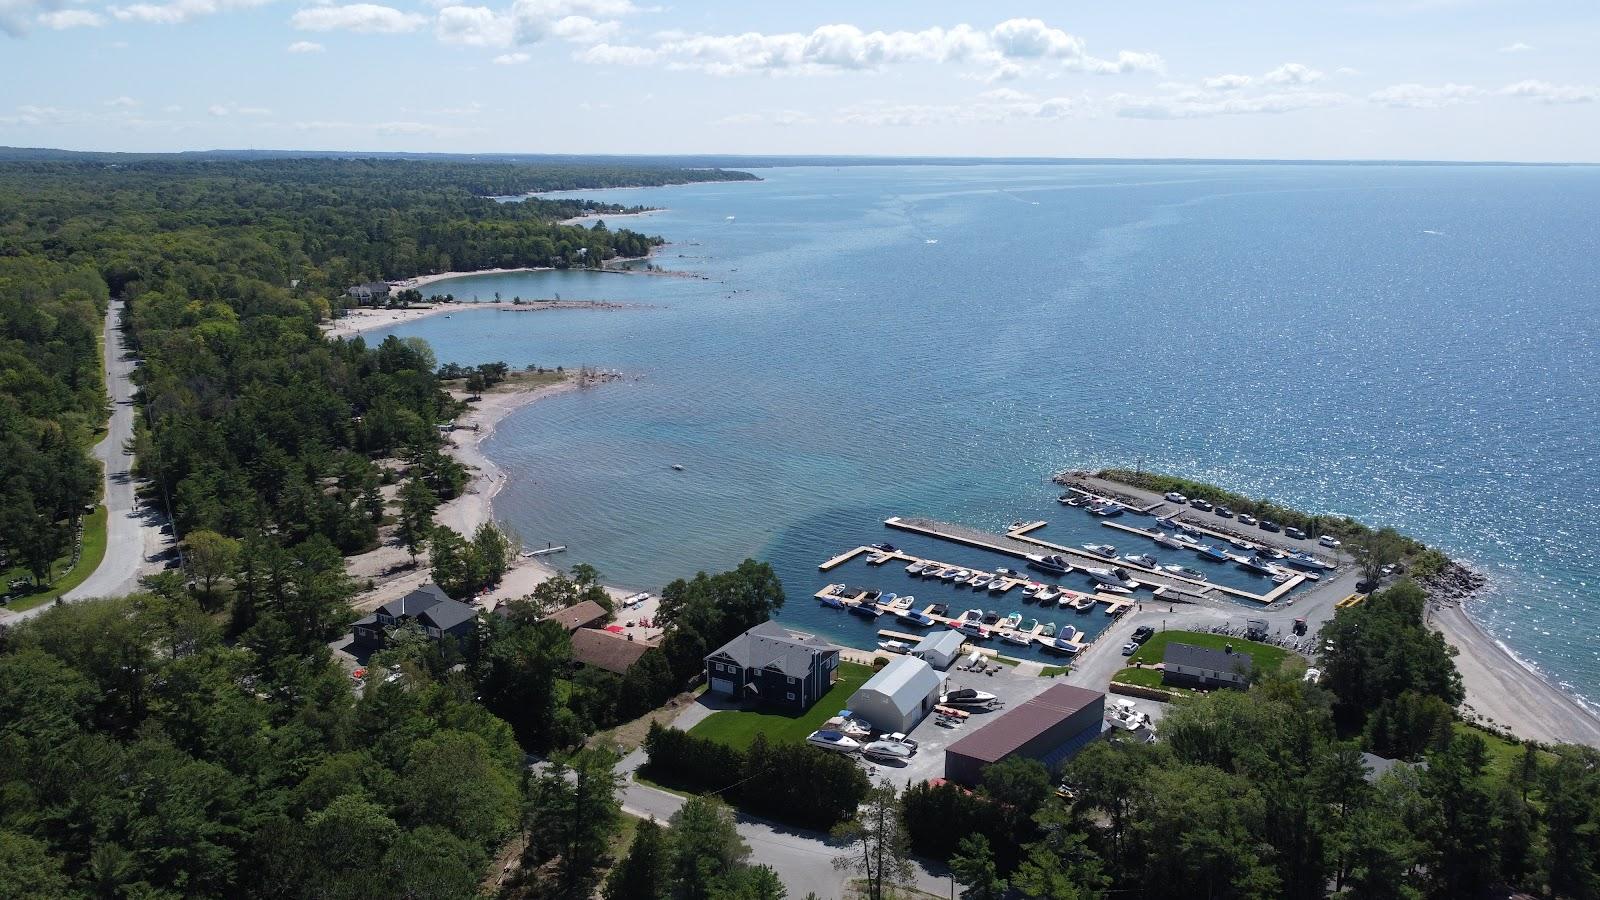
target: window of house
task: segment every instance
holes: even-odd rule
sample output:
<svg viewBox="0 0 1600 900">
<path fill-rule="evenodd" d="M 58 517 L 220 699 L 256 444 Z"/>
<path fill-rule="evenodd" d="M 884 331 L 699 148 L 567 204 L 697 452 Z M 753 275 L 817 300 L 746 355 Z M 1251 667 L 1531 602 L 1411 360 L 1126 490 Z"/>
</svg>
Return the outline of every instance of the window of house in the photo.
<svg viewBox="0 0 1600 900">
<path fill-rule="evenodd" d="M 794 700 L 797 695 L 793 692 L 787 692 L 787 699 Z"/>
</svg>

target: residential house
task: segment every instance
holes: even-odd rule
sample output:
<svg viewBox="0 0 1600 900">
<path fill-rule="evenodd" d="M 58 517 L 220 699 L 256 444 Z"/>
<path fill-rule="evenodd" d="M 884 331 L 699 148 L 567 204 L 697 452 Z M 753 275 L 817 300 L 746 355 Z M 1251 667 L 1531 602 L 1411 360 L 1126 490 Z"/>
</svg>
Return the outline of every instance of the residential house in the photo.
<svg viewBox="0 0 1600 900">
<path fill-rule="evenodd" d="M 709 691 L 737 699 L 757 700 L 767 705 L 797 711 L 806 710 L 830 689 L 837 675 L 840 650 L 824 640 L 801 632 L 792 632 L 768 620 L 756 625 L 707 656 L 705 660 Z"/>
<path fill-rule="evenodd" d="M 450 637 L 462 640 L 472 633 L 478 611 L 472 606 L 453 600 L 438 586 L 430 582 L 380 607 L 372 614 L 356 622 L 352 630 L 355 644 L 366 649 L 380 649 L 386 645 L 388 630 L 414 621 L 429 638 L 436 640 Z"/>
<path fill-rule="evenodd" d="M 1231 647 L 1221 650 L 1174 642 L 1166 645 L 1163 661 L 1163 682 L 1186 687 L 1246 687 L 1254 663 L 1248 654 L 1234 651 Z"/>
<path fill-rule="evenodd" d="M 374 305 L 387 302 L 390 292 L 390 286 L 384 282 L 369 282 L 356 285 L 347 289 L 347 295 L 359 305 Z"/>
</svg>

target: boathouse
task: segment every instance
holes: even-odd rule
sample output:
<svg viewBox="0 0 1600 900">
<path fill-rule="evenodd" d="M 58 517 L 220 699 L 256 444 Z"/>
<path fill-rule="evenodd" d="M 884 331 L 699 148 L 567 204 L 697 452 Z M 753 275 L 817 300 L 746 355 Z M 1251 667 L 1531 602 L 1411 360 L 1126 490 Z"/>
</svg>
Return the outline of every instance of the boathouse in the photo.
<svg viewBox="0 0 1600 900">
<path fill-rule="evenodd" d="M 1105 727 L 1104 708 L 1105 694 L 1073 685 L 1056 684 L 1024 703 L 1008 711 L 990 723 L 979 726 L 948 747 L 945 757 L 945 779 L 970 786 L 979 785 L 984 768 L 1008 758 L 1019 756 L 1037 760 L 1053 771 L 1101 734 Z"/>
<path fill-rule="evenodd" d="M 909 655 L 925 660 L 935 669 L 946 671 L 959 657 L 966 638 L 959 632 L 951 629 L 941 629 L 935 633 L 925 636 L 909 651 Z"/>
</svg>

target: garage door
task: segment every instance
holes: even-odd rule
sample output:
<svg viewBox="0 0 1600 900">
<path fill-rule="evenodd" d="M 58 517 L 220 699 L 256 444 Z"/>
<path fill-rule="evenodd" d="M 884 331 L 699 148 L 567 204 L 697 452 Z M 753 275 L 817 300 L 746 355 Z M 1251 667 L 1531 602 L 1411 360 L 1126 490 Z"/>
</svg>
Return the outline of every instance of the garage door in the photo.
<svg viewBox="0 0 1600 900">
<path fill-rule="evenodd" d="M 735 688 L 733 680 L 721 678 L 712 678 L 709 685 L 710 691 L 728 694 L 733 694 Z"/>
</svg>

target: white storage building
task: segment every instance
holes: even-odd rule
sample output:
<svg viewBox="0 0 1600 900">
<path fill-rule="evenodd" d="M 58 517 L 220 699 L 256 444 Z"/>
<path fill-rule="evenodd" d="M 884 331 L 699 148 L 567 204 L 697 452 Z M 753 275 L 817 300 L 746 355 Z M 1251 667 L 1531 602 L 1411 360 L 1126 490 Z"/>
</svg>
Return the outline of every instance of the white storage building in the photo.
<svg viewBox="0 0 1600 900">
<path fill-rule="evenodd" d="M 858 689 L 849 700 L 849 707 L 857 717 L 863 719 L 882 732 L 909 732 L 929 714 L 938 701 L 943 681 L 926 660 L 910 656 L 900 656 L 892 661 Z"/>
<path fill-rule="evenodd" d="M 910 650 L 910 655 L 926 660 L 933 668 L 940 670 L 948 669 L 960 657 L 965 638 L 961 633 L 952 629 L 944 629 L 926 636 Z"/>
</svg>

